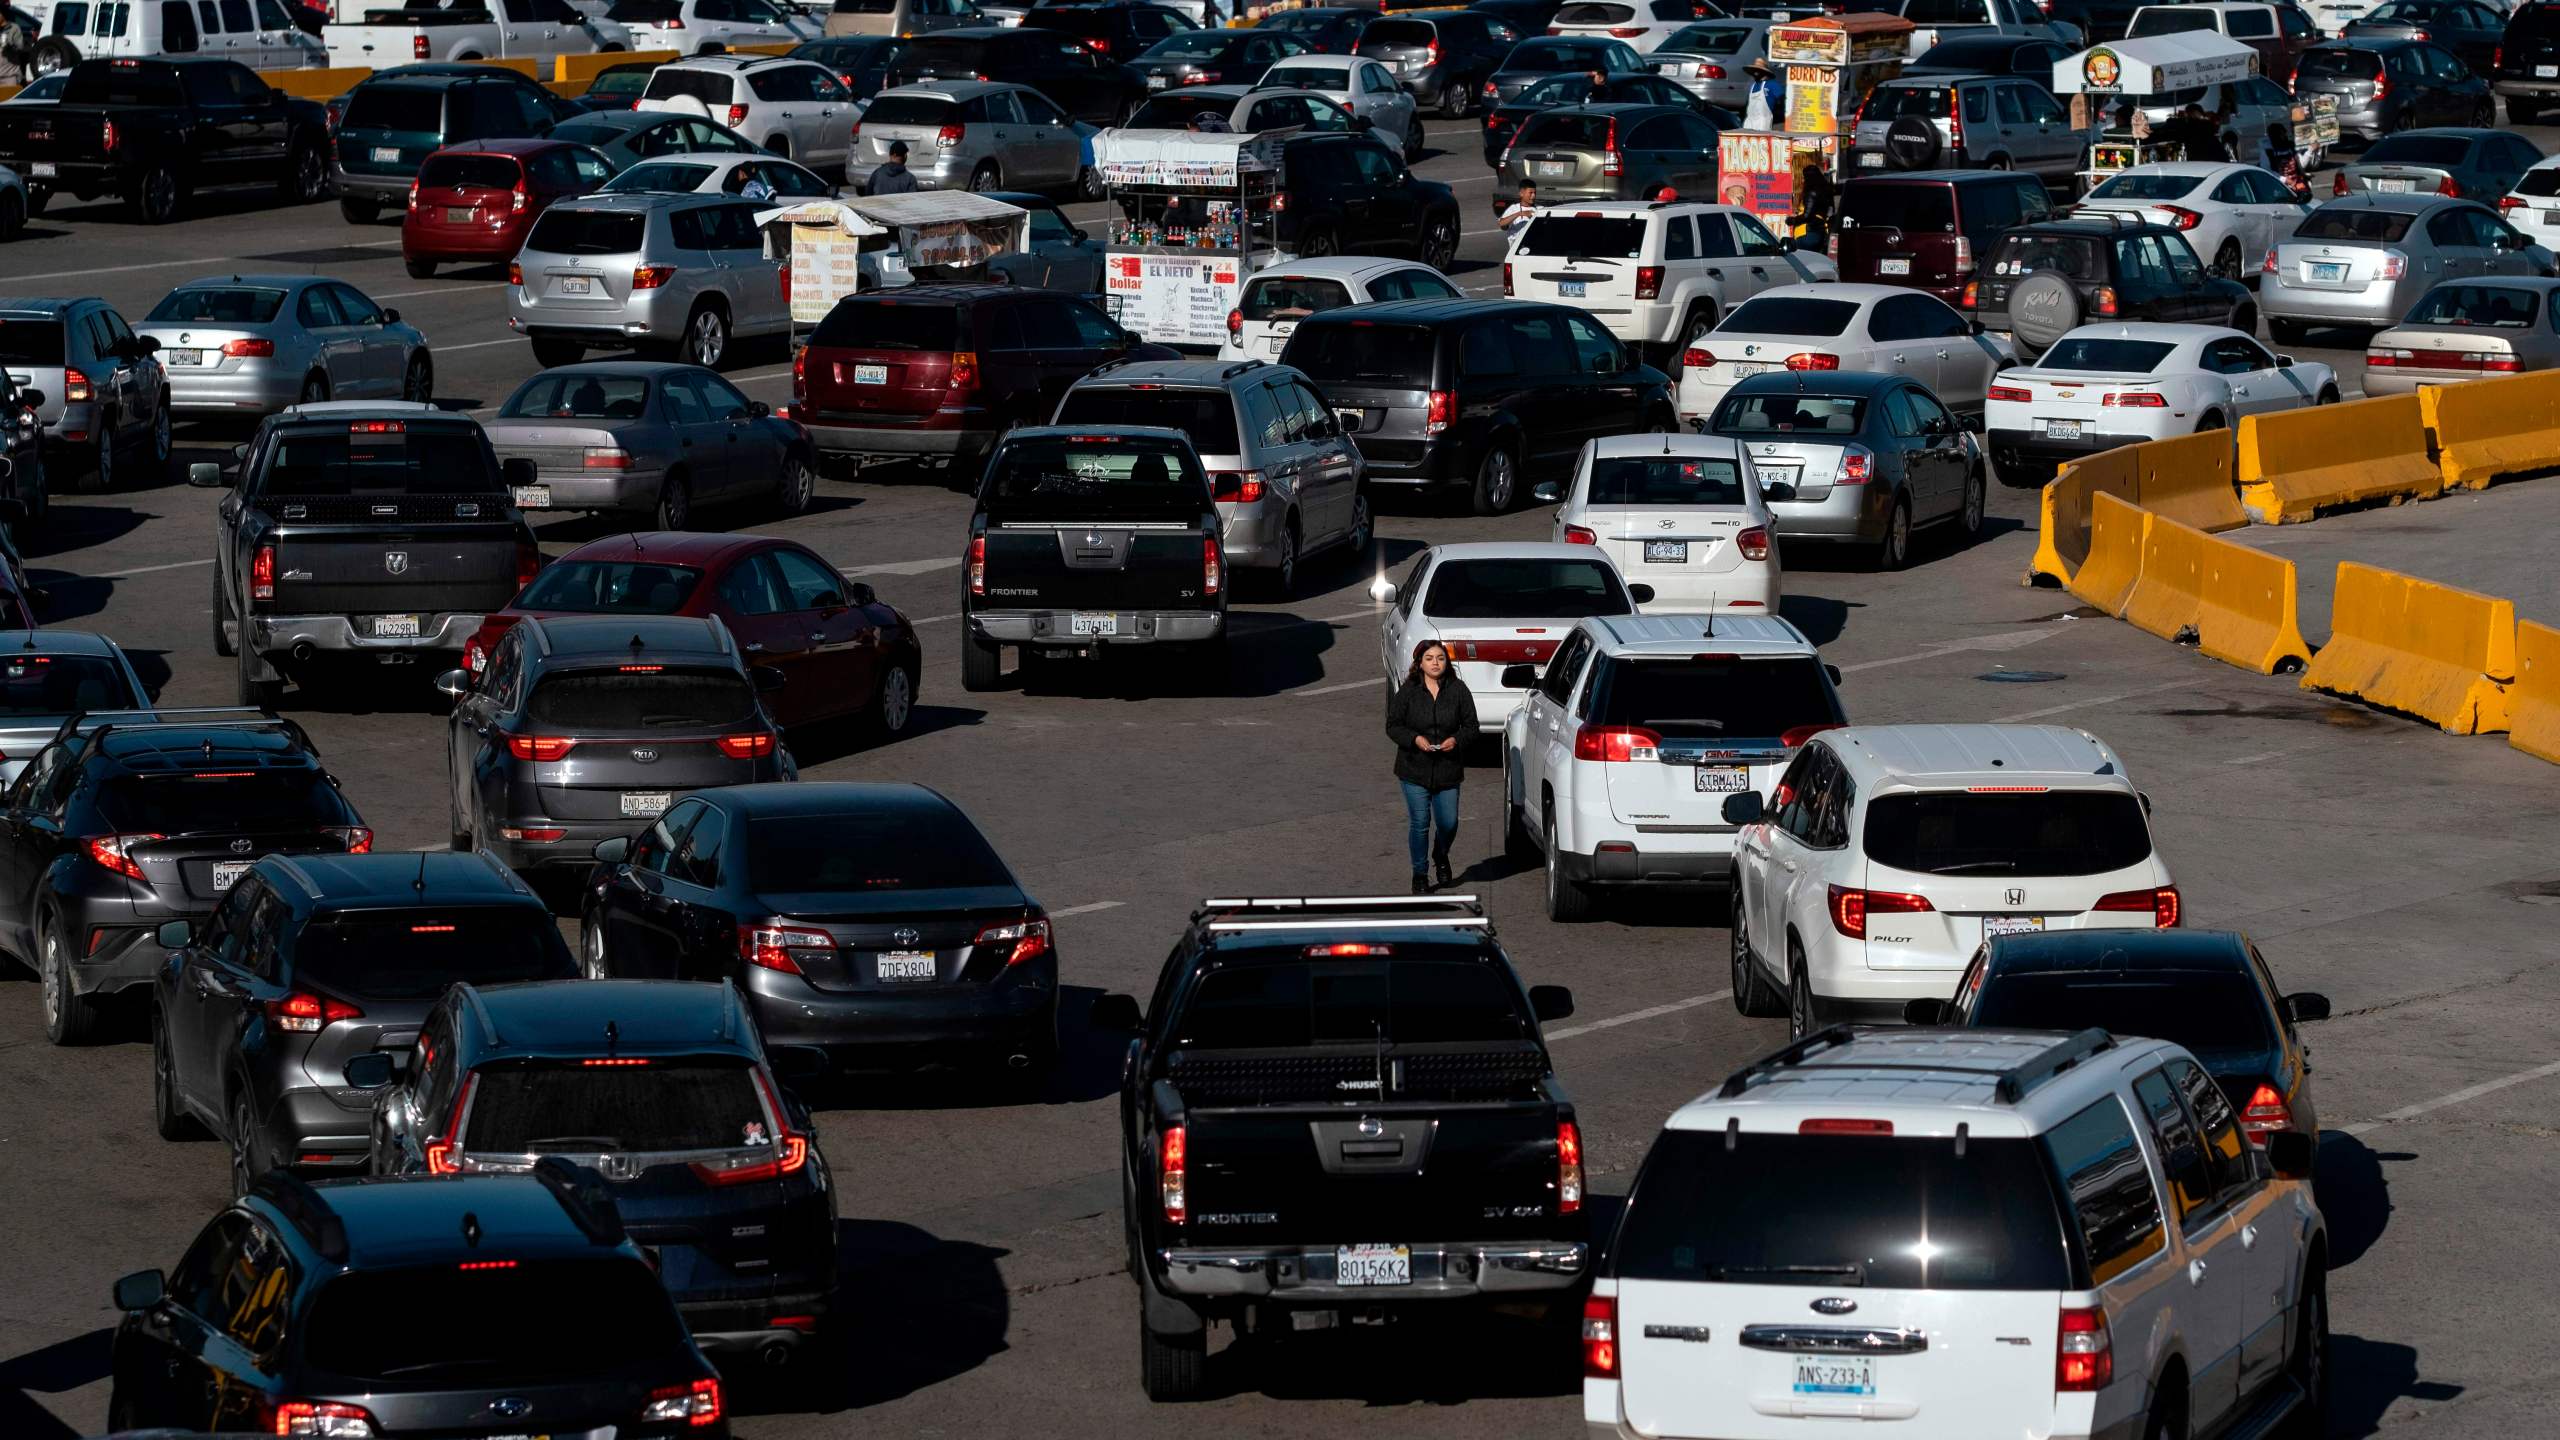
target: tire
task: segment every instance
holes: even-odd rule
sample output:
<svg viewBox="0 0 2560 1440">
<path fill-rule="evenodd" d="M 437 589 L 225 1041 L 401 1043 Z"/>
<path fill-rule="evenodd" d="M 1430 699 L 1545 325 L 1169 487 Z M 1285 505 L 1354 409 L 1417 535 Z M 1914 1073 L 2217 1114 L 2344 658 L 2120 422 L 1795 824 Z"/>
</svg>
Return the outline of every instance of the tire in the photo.
<svg viewBox="0 0 2560 1440">
<path fill-rule="evenodd" d="M 226 1137 L 229 1143 L 234 1199 L 245 1196 L 253 1184 L 270 1168 L 258 1146 L 255 1133 L 254 1114 L 244 1081 L 237 1085 L 228 1112 L 229 1133 Z"/>
<path fill-rule="evenodd" d="M 283 680 L 259 678 L 258 673 L 262 666 L 260 658 L 247 647 L 245 634 L 241 644 L 235 647 L 238 655 L 236 698 L 238 704 L 272 711 L 280 706 L 284 688 Z"/>
<path fill-rule="evenodd" d="M 2315 400 L 2315 405 L 2332 405 L 2340 403 L 2341 396 L 2334 386 L 2323 388 Z"/>
<path fill-rule="evenodd" d="M 231 619 L 229 598 L 223 587 L 218 568 L 213 576 L 211 610 L 213 618 L 212 629 L 213 648 L 218 656 L 229 659 L 235 656 L 236 646 L 226 626 Z"/>
<path fill-rule="evenodd" d="M 2329 1324 L 2325 1293 L 2325 1271 L 2316 1269 L 2304 1275 L 2299 1305 L 2300 1325 L 2287 1371 L 2306 1399 L 2290 1420 L 2290 1433 L 2299 1440 L 2321 1440 L 2328 1434 L 2330 1369 Z M 2314 1266 L 2321 1264 L 2320 1257 L 2314 1256 Z"/>
<path fill-rule="evenodd" d="M 1820 1019 L 1815 1000 L 1810 990 L 1805 961 L 1801 945 L 1791 939 L 1788 948 L 1789 959 L 1786 1010 L 1790 1023 L 1791 1039 L 1800 1039 L 1820 1029 Z"/>
<path fill-rule="evenodd" d="M 1420 159 L 1424 151 L 1426 143 L 1426 135 L 1418 115 L 1410 122 L 1404 144 L 1404 153 L 1406 162 L 1409 166 Z"/>
<path fill-rule="evenodd" d="M 1301 527 L 1294 512 L 1285 521 L 1279 541 L 1279 559 L 1271 574 L 1272 589 L 1278 598 L 1289 598 L 1296 593 L 1302 546 Z"/>
<path fill-rule="evenodd" d="M 1375 537 L 1374 514 L 1369 493 L 1363 487 L 1355 491 L 1353 520 L 1344 542 L 1344 552 L 1350 564 L 1356 568 L 1366 566 Z"/>
<path fill-rule="evenodd" d="M 2243 279 L 2243 259 L 2236 239 L 2226 239 L 2216 253 L 2210 272 L 2215 276 L 2237 282 Z"/>
<path fill-rule="evenodd" d="M 1969 472 L 1957 520 L 1960 543 L 1968 545 L 1978 542 L 1982 534 L 1987 506 L 1987 478 L 1982 468 L 1978 466 Z"/>
<path fill-rule="evenodd" d="M 81 57 L 78 48 L 67 40 L 57 36 L 47 38 L 37 43 L 30 58 L 29 67 L 30 78 L 38 78 L 76 65 Z"/>
<path fill-rule="evenodd" d="M 2280 347 L 2295 347 L 2304 343 L 2312 328 L 2306 323 L 2270 317 L 2266 321 L 2269 338 Z"/>
<path fill-rule="evenodd" d="M 2085 315 L 2084 300 L 2067 277 L 2048 270 L 2030 276 L 2015 285 L 2009 299 L 2012 328 L 2022 355 L 2040 355 L 2080 325 Z"/>
<path fill-rule="evenodd" d="M 1506 751 L 1504 781 L 1505 789 L 1503 838 L 1505 855 L 1512 860 L 1525 863 L 1542 860 L 1542 852 L 1536 835 L 1531 832 L 1518 804 L 1511 798 L 1512 774 L 1511 758 Z"/>
<path fill-rule="evenodd" d="M 25 210 L 19 196 L 14 192 L 0 193 L 0 243 L 16 239 L 22 230 L 26 219 Z"/>
<path fill-rule="evenodd" d="M 553 368 L 579 363 L 584 357 L 584 347 L 572 341 L 540 337 L 534 337 L 530 343 L 536 363 L 544 368 Z"/>
<path fill-rule="evenodd" d="M 1001 171 L 993 161 L 981 163 L 970 175 L 967 188 L 973 193 L 986 193 L 1001 189 Z"/>
<path fill-rule="evenodd" d="M 1475 103 L 1477 80 L 1463 83 L 1444 85 L 1437 107 L 1438 112 L 1443 119 L 1460 119 L 1472 113 Z"/>
<path fill-rule="evenodd" d="M 731 336 L 728 318 L 717 306 L 699 305 L 688 319 L 677 357 L 685 362 L 716 370 L 729 351 Z"/>
<path fill-rule="evenodd" d="M 1936 168 L 1943 146 L 1942 139 L 1930 121 L 1913 116 L 1906 116 L 1892 122 L 1884 142 L 1887 167 L 1901 172 Z"/>
<path fill-rule="evenodd" d="M 1314 227 L 1302 233 L 1299 240 L 1297 252 L 1301 259 L 1314 259 L 1337 254 L 1339 250 L 1338 241 L 1330 228 Z"/>
<path fill-rule="evenodd" d="M 1912 523 L 1911 507 L 1908 494 L 1898 494 L 1894 499 L 1884 533 L 1875 543 L 1870 559 L 1871 568 L 1883 572 L 1895 572 L 1905 569 L 1909 563 Z"/>
<path fill-rule="evenodd" d="M 1080 168 L 1076 191 L 1077 199 L 1086 202 L 1096 202 L 1108 197 L 1108 188 L 1098 171 L 1089 166 Z"/>
<path fill-rule="evenodd" d="M 1695 309 L 1684 321 L 1677 350 L 1679 354 L 1683 354 L 1705 336 L 1712 332 L 1718 317 L 1713 308 Z"/>
<path fill-rule="evenodd" d="M 2535 123 L 2541 113 L 2537 102 L 2510 97 L 2504 102 L 2510 125 L 2527 125 Z"/>
<path fill-rule="evenodd" d="M 688 528 L 692 513 L 689 477 L 680 471 L 669 475 L 663 480 L 653 515 L 654 528 L 667 531 L 683 531 Z"/>
<path fill-rule="evenodd" d="M 818 475 L 816 464 L 810 456 L 796 451 L 786 455 L 774 502 L 775 513 L 784 517 L 795 517 L 805 512 L 814 496 Z"/>
<path fill-rule="evenodd" d="M 432 279 L 437 273 L 439 262 L 425 259 L 403 259 L 406 272 L 410 278 L 419 280 Z"/>
<path fill-rule="evenodd" d="M 315 372 L 305 378 L 297 403 L 307 405 L 327 402 L 331 394 L 331 388 L 325 373 Z"/>
<path fill-rule="evenodd" d="M 2195 432 L 2199 434 L 2226 429 L 2226 421 L 2219 412 L 2213 412 L 2208 414 L 2199 421 Z"/>
<path fill-rule="evenodd" d="M 1198 1399 L 1206 1389 L 1206 1330 L 1189 1335 L 1165 1336 L 1146 1326 L 1144 1299 L 1140 1304 L 1142 1387 L 1150 1402 L 1177 1403 Z M 1138 1282 L 1143 1286 L 1151 1283 L 1142 1276 Z"/>
<path fill-rule="evenodd" d="M 285 204 L 307 204 L 316 202 L 326 194 L 329 183 L 326 154 L 320 145 L 302 140 L 293 146 L 290 164 L 278 184 L 278 197 Z"/>
<path fill-rule="evenodd" d="M 1560 854 L 1553 825 L 1551 820 L 1544 829 L 1542 853 L 1544 858 L 1546 907 L 1551 921 L 1557 923 L 1577 923 L 1589 918 L 1593 907 L 1591 893 L 1588 887 L 1565 876 L 1560 863 Z"/>
<path fill-rule="evenodd" d="M 975 693 L 995 690 L 1001 682 L 1002 647 L 999 642 L 983 639 L 966 631 L 964 618 L 964 630 L 961 646 L 961 678 L 964 691 Z"/>
<path fill-rule="evenodd" d="M 161 1140 L 175 1142 L 201 1137 L 201 1128 L 185 1110 L 176 1093 L 173 1062 L 168 1052 L 165 1017 L 155 1009 L 151 1023 L 154 1131 Z"/>
<path fill-rule="evenodd" d="M 790 142 L 786 136 L 777 135 L 765 142 L 764 148 L 770 153 L 778 157 L 787 159 L 791 157 Z"/>
<path fill-rule="evenodd" d="M 57 918 L 49 916 L 39 919 L 39 972 L 45 1033 L 51 1044 L 64 1047 L 82 1045 L 93 1039 L 101 1028 L 102 1006 L 96 997 L 81 994 L 73 977 L 72 960 Z"/>
<path fill-rule="evenodd" d="M 1746 915 L 1737 888 L 1731 907 L 1732 913 L 1730 955 L 1732 999 L 1737 1013 L 1750 1018 L 1771 1018 L 1787 1013 L 1786 998 L 1766 981 L 1756 961 L 1751 957 Z"/>
<path fill-rule="evenodd" d="M 342 196 L 338 200 L 343 221 L 351 225 L 368 226 L 376 223 L 380 212 L 379 201 Z"/>
<path fill-rule="evenodd" d="M 105 493 L 113 488 L 116 457 L 113 437 L 119 427 L 113 418 L 106 418 L 101 421 L 96 437 L 92 462 L 77 484 L 77 488 L 87 493 Z"/>
<path fill-rule="evenodd" d="M 1471 493 L 1472 508 L 1476 514 L 1488 516 L 1506 513 L 1517 500 L 1518 467 L 1516 458 L 1506 445 L 1496 444 L 1488 449 L 1480 462 L 1478 474 Z"/>
<path fill-rule="evenodd" d="M 2484 98 L 2475 109 L 2472 125 L 2477 128 L 2495 128 L 2496 120 L 2496 103 L 2494 98 Z M 2229 153 L 2240 153 L 2236 150 Z"/>
<path fill-rule="evenodd" d="M 169 408 L 169 397 L 164 390 L 154 414 L 147 458 L 154 479 L 164 482 L 171 478 L 174 466 L 173 423 Z"/>
<path fill-rule="evenodd" d="M 1440 215 L 1426 220 L 1424 233 L 1417 247 L 1417 258 L 1424 264 L 1445 273 L 1450 264 L 1454 263 L 1459 241 L 1457 220 L 1453 215 Z"/>
<path fill-rule="evenodd" d="M 404 374 L 402 399 L 423 404 L 431 403 L 433 398 L 433 369 L 431 360 L 424 353 L 412 357 Z"/>
<path fill-rule="evenodd" d="M 1985 161 L 1982 168 L 1994 172 L 2009 172 L 2015 169 L 2011 157 L 2004 154 L 1995 154 Z"/>
<path fill-rule="evenodd" d="M 917 675 L 911 666 L 902 663 L 891 666 L 884 675 L 867 710 L 866 726 L 876 738 L 893 738 L 903 733 L 912 720 L 917 687 Z"/>
<path fill-rule="evenodd" d="M 2165 1392 L 2155 1400 L 2153 1410 L 2146 1416 L 2141 1432 L 2145 1440 L 2187 1440 L 2186 1401 L 2183 1390 Z"/>
<path fill-rule="evenodd" d="M 603 980 L 612 978 L 601 917 L 590 911 L 581 918 L 579 955 L 582 979 Z"/>
</svg>

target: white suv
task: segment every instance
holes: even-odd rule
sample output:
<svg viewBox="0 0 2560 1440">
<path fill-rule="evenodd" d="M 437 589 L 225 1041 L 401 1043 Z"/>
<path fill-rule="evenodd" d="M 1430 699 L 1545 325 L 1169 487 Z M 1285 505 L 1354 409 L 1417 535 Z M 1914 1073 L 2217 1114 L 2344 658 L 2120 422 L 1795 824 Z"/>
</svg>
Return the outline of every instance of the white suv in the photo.
<svg viewBox="0 0 2560 1440">
<path fill-rule="evenodd" d="M 693 113 L 687 100 L 699 101 L 708 117 L 770 152 L 822 170 L 843 165 L 861 106 L 829 67 L 804 60 L 758 55 L 707 55 L 665 63 L 654 71 L 636 109 Z"/>
<path fill-rule="evenodd" d="M 1731 929 L 1734 1004 L 1746 1016 L 1788 1015 L 1799 1037 L 1837 1016 L 1899 1020 L 1909 999 L 1947 999 L 1971 955 L 1989 935 L 2046 929 L 2165 928 L 2178 924 L 2181 897 L 2147 830 L 2147 804 L 2110 748 L 2088 732 L 2051 725 L 1907 725 L 1846 728 L 1819 737 L 1796 758 L 1771 795 L 1739 794 L 1724 802 L 1723 817 L 1740 825 Z"/>
<path fill-rule="evenodd" d="M 2080 1031 L 1861 1031 L 1835 1026 L 1751 1066 L 1673 1114 L 1639 1172 L 1583 1322 L 1585 1420 L 1589 1436 L 1798 1437 L 1825 1423 L 1887 1421 L 1896 1440 L 2263 1434 L 2289 1418 L 2318 1435 L 2327 1391 L 2326 1230 L 2309 1182 L 2311 1138 L 2287 1132 L 2261 1152 L 2245 1142 L 2228 1101 L 2187 1051 L 2167 1042 Z"/>
<path fill-rule="evenodd" d="M 1838 280 L 1837 266 L 1825 255 L 1791 249 L 1756 217 L 1738 206 L 1690 202 L 1572 201 L 1539 211 L 1510 243 L 1503 270 L 1505 296 L 1580 306 L 1629 345 L 1649 348 L 1649 359 L 1663 356 L 1711 330 L 1724 312 L 1770 287 Z"/>
<path fill-rule="evenodd" d="M 1593 886 L 1718 884 L 1731 879 L 1737 831 L 1720 813 L 1728 796 L 1747 792 L 1759 799 L 1812 735 L 1845 724 L 1831 670 L 1808 638 L 1778 616 L 1672 615 L 1599 616 L 1582 621 L 1556 650 L 1541 676 L 1524 663 L 1503 673 L 1502 685 L 1527 695 L 1503 726 L 1506 842 L 1516 856 L 1544 860 L 1548 915 L 1561 923 L 1590 915 Z"/>
</svg>

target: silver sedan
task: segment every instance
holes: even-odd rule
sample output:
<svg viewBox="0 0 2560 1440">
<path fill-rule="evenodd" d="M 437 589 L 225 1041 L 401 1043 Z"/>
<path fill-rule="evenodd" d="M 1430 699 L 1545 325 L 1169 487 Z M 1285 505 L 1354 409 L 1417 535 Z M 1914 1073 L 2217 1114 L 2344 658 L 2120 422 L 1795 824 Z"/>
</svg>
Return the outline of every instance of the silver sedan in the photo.
<svg viewBox="0 0 2560 1440">
<path fill-rule="evenodd" d="M 2378 332 L 2397 323 L 2430 287 L 2442 280 L 2550 274 L 2556 258 L 2481 203 L 2436 195 L 2359 193 L 2328 201 L 2307 214 L 2290 236 L 2277 242 L 2259 278 L 2258 302 L 2272 339 L 2280 349 L 2300 345 L 2315 326 L 2332 325 Z"/>
<path fill-rule="evenodd" d="M 265 415 L 294 405 L 336 399 L 432 399 L 433 372 L 430 348 L 422 333 L 348 284 L 321 276 L 213 276 L 187 282 L 169 292 L 136 328 L 139 335 L 158 341 L 173 413 L 193 415 Z"/>
<path fill-rule="evenodd" d="M 2443 281 L 2427 292 L 2398 325 L 2375 336 L 2368 346 L 2364 387 L 2368 395 L 2405 394 L 2422 385 L 2443 385 L 2560 367 L 2560 278 L 2522 277 Z"/>
<path fill-rule="evenodd" d="M 814 450 L 801 426 L 750 400 L 719 375 L 697 366 L 673 362 L 609 361 L 554 367 L 526 380 L 485 425 L 489 441 L 501 460 L 521 458 L 534 462 L 538 480 L 515 489 L 519 508 L 616 512 L 647 517 L 657 530 L 687 530 L 696 505 L 760 499 L 782 515 L 797 515 L 809 505 L 817 475 Z"/>
</svg>

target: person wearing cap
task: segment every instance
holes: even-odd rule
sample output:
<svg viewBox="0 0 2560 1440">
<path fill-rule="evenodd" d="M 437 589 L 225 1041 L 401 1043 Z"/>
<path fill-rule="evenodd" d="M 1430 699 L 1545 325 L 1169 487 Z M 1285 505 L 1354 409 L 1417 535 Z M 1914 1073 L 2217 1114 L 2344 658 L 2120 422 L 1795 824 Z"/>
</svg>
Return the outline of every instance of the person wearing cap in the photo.
<svg viewBox="0 0 2560 1440">
<path fill-rule="evenodd" d="M 1764 131 L 1776 129 L 1775 113 L 1785 102 L 1785 87 L 1765 60 L 1753 60 L 1745 68 L 1750 79 L 1744 124 L 1746 130 Z"/>
<path fill-rule="evenodd" d="M 876 196 L 917 193 L 922 187 L 907 166 L 908 148 L 905 141 L 892 141 L 888 149 L 888 160 L 872 172 L 864 188 L 869 195 Z"/>
</svg>

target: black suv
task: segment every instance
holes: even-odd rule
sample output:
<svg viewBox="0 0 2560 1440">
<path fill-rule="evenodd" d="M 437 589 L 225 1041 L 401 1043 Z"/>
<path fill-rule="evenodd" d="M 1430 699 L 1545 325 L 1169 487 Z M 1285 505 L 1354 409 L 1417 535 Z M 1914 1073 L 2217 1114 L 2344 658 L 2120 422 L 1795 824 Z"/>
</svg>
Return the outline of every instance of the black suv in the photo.
<svg viewBox="0 0 2560 1440">
<path fill-rule="evenodd" d="M 1451 186 L 1414 176 L 1394 144 L 1371 132 L 1300 133 L 1287 141 L 1283 151 L 1282 201 L 1277 218 L 1281 245 L 1305 258 L 1346 253 L 1384 253 L 1411 257 L 1444 272 L 1454 260 L 1460 236 L 1459 215 Z"/>
<path fill-rule="evenodd" d="M 1019 28 L 971 27 L 941 31 L 913 37 L 889 68 L 884 84 L 887 89 L 930 80 L 968 80 L 995 77 L 1034 88 L 1078 120 L 1105 126 L 1122 123 L 1146 93 L 1145 81 L 1119 57 L 1104 57 L 1074 36 L 1027 25 Z"/>
<path fill-rule="evenodd" d="M 338 192 L 342 218 L 353 224 L 371 224 L 385 207 L 404 202 L 427 155 L 449 144 L 540 136 L 583 113 L 581 106 L 490 67 L 418 67 L 376 71 L 349 92 L 331 127 L 330 176 Z"/>
<path fill-rule="evenodd" d="M 1041 1085 L 1057 1056 L 1058 958 L 1047 917 L 965 811 L 922 785 L 835 783 L 729 787 L 688 797 L 642 835 L 599 843 L 581 926 L 584 972 L 591 978 L 735 979 L 768 1043 L 826 1047 L 841 1067 L 960 1063 L 1007 1066 L 1025 1085 Z"/>
<path fill-rule="evenodd" d="M 2042 221 L 2008 230 L 1977 279 L 1966 282 L 1961 303 L 1987 329 L 2012 333 L 2020 359 L 2031 361 L 2083 323 L 2110 320 L 2224 325 L 2254 334 L 2257 317 L 2253 294 L 2238 281 L 2209 273 L 2181 231 L 2168 225 L 2102 216 Z"/>
<path fill-rule="evenodd" d="M 2506 99 L 2507 120 L 2511 126 L 2535 124 L 2546 106 L 2560 105 L 2560 4 L 2530 3 L 2516 7 L 2509 15 L 2490 75 L 2493 91 Z"/>
<path fill-rule="evenodd" d="M 112 1339 L 110 1428 L 343 1437 L 500 1437 L 540 1424 L 547 1432 L 641 1440 L 726 1440 L 723 1382 L 686 1332 L 646 1258 L 593 1178 L 555 1161 L 526 1174 L 431 1181 L 308 1182 L 273 1172 L 203 1228 L 172 1272 L 138 1271 L 115 1282 L 112 1303 L 125 1314 Z"/>
<path fill-rule="evenodd" d="M 516 867 L 586 863 L 592 845 L 662 815 L 678 797 L 700 788 L 796 778 L 796 768 L 758 692 L 784 683 L 778 668 L 748 665 L 732 634 L 716 617 L 600 616 L 526 617 L 505 631 L 477 688 L 464 670 L 446 672 L 436 686 L 455 701 L 447 730 L 453 848 L 491 848 Z"/>
<path fill-rule="evenodd" d="M 407 1048 L 433 1004 L 450 985 L 575 978 L 577 965 L 544 902 L 491 855 L 362 854 L 267 857 L 235 884 L 208 920 L 164 923 L 157 938 L 172 953 L 156 975 L 152 1029 L 155 1126 L 163 1139 L 183 1139 L 204 1125 L 229 1142 L 235 1196 L 272 1168 L 361 1169 L 370 1157 L 370 1097 L 344 1076 L 348 1061 L 381 1048 Z"/>
<path fill-rule="evenodd" d="M 162 923 L 205 916 L 261 856 L 273 853 L 364 853 L 374 836 L 297 724 L 240 710 L 163 710 L 151 715 L 74 715 L 10 786 L 0 821 L 0 948 L 33 961 L 41 978 L 47 1036 L 56 1044 L 80 1044 L 100 1029 L 105 997 L 152 980 L 165 960 L 155 935 Z"/>
<path fill-rule="evenodd" d="M 1419 104 L 1437 104 L 1442 117 L 1457 118 L 1473 112 L 1480 88 L 1505 59 L 1517 37 L 1500 17 L 1473 10 L 1428 10 L 1390 14 L 1369 24 L 1352 53 L 1386 63 Z"/>
<path fill-rule="evenodd" d="M 362 1062 L 350 1077 L 376 1087 L 374 1172 L 445 1175 L 567 1162 L 592 1170 L 655 1267 L 698 1343 L 716 1352 L 752 1354 L 769 1363 L 791 1357 L 825 1320 L 836 1280 L 836 1236 L 831 1179 L 808 1112 L 783 1085 L 737 989 L 729 984 L 579 981 L 450 990 L 421 1030 L 405 1073 L 394 1082 L 395 1057 L 384 1053 Z M 774 1054 L 800 1074 L 824 1067 L 823 1055 L 783 1046 Z"/>
<path fill-rule="evenodd" d="M 1669 377 L 1651 368 L 1581 309 L 1538 302 L 1464 299 L 1374 303 L 1311 315 L 1298 323 L 1278 363 L 1301 371 L 1330 402 L 1361 453 L 1370 486 L 1466 493 L 1479 515 L 1506 512 L 1538 481 L 1564 478 L 1586 440 L 1633 432 L 1669 433 L 1678 426 Z"/>
<path fill-rule="evenodd" d="M 1112 2 L 1039 5 L 1025 13 L 1019 28 L 1059 33 L 1075 37 L 1102 56 L 1125 61 L 1140 54 L 1169 35 L 1198 28 L 1184 14 L 1166 5 Z"/>
</svg>

